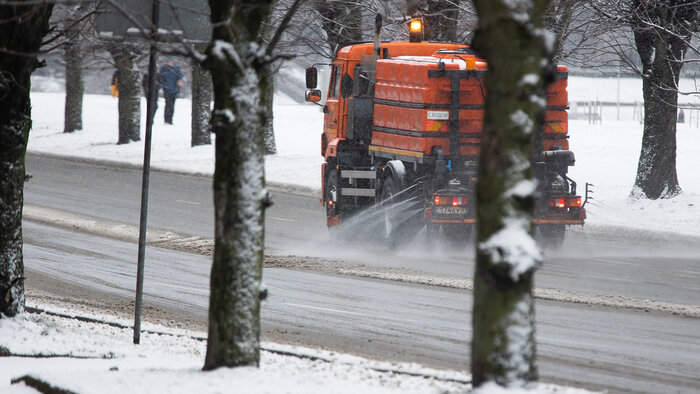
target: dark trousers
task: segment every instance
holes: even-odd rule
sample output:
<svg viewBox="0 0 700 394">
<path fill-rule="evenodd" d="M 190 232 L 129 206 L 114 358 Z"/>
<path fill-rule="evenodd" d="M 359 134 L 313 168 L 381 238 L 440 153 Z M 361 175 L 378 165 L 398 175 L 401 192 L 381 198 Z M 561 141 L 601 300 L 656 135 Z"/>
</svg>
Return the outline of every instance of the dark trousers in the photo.
<svg viewBox="0 0 700 394">
<path fill-rule="evenodd" d="M 165 108 L 164 113 L 165 123 L 172 124 L 173 122 L 173 118 L 175 101 L 177 94 L 173 94 L 164 92 L 165 100 Z"/>
</svg>

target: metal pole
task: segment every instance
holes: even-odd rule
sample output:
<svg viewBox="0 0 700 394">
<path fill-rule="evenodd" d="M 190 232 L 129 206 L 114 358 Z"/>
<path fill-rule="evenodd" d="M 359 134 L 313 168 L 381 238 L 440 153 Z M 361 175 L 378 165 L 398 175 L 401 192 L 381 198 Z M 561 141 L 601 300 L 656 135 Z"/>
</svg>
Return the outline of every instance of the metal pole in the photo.
<svg viewBox="0 0 700 394">
<path fill-rule="evenodd" d="M 151 21 L 152 25 L 148 77 L 147 117 L 146 125 L 142 187 L 139 241 L 135 309 L 135 316 L 133 344 L 140 344 L 141 318 L 141 312 L 142 306 L 146 240 L 147 228 L 148 195 L 149 191 L 151 144 L 152 130 L 156 99 L 156 80 L 157 37 L 159 22 L 159 16 L 160 0 L 153 0 Z"/>
<path fill-rule="evenodd" d="M 617 119 L 619 122 L 620 118 L 620 73 L 618 69 L 617 80 Z"/>
</svg>

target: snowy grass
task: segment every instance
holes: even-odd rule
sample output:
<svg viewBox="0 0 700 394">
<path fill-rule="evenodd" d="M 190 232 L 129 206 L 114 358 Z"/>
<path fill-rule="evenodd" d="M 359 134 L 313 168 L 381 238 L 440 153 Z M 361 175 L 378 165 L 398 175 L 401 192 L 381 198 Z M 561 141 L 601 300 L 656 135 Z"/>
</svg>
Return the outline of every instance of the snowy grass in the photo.
<svg viewBox="0 0 700 394">
<path fill-rule="evenodd" d="M 12 354 L 53 356 L 49 358 L 12 357 L 3 359 L 0 371 L 0 392 L 7 393 L 15 389 L 9 383 L 11 379 L 27 375 L 49 382 L 54 386 L 80 393 L 122 393 L 126 392 L 153 393 L 229 392 L 233 386 L 242 393 L 353 393 L 357 392 L 378 393 L 407 392 L 411 393 L 458 392 L 468 386 L 463 383 L 447 382 L 432 378 L 414 377 L 375 370 L 369 367 L 382 364 L 366 359 L 337 355 L 332 357 L 314 350 L 287 346 L 281 349 L 290 354 L 312 355 L 319 360 L 282 355 L 267 351 L 262 352 L 260 369 L 254 368 L 220 369 L 213 372 L 201 372 L 207 343 L 188 336 L 146 333 L 141 335 L 141 345 L 131 344 L 132 330 L 44 314 L 25 314 L 12 319 L 0 319 L 0 345 L 8 349 Z M 392 364 L 389 368 L 409 370 L 434 376 L 444 375 L 456 380 L 468 381 L 470 376 L 459 372 L 448 373 L 426 369 L 413 365 Z M 165 333 L 172 332 L 167 327 L 151 326 L 151 330 Z M 204 337 L 205 333 L 191 333 L 197 337 Z M 97 316 L 102 320 L 110 316 Z"/>
<path fill-rule="evenodd" d="M 201 371 L 206 347 L 204 333 L 185 331 L 152 324 L 144 325 L 150 332 L 142 332 L 140 345 L 132 345 L 132 330 L 95 322 L 87 322 L 59 315 L 75 316 L 67 306 L 32 304 L 31 306 L 46 312 L 0 319 L 0 346 L 21 357 L 7 357 L 0 359 L 0 392 L 13 394 L 36 392 L 22 384 L 10 385 L 11 380 L 27 375 L 49 383 L 55 387 L 78 393 L 205 393 L 230 392 L 235 386 L 236 392 L 251 393 L 460 393 L 470 390 L 470 376 L 464 372 L 434 370 L 414 364 L 390 363 L 326 351 L 264 342 L 260 368 L 245 367 L 233 369 L 223 368 L 210 372 Z M 530 393 L 585 393 L 586 391 L 539 383 Z M 126 323 L 116 317 L 103 314 L 92 314 L 81 311 L 79 317 L 120 324 Z M 502 392 L 497 386 L 481 393 Z"/>
</svg>

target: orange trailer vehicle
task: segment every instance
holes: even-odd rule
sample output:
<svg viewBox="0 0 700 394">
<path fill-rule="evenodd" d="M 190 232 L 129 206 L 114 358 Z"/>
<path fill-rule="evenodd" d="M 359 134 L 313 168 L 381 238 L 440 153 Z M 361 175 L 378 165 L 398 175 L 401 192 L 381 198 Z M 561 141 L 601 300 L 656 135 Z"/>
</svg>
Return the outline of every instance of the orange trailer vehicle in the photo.
<svg viewBox="0 0 700 394">
<path fill-rule="evenodd" d="M 484 111 L 486 61 L 478 58 L 467 45 L 429 42 L 387 42 L 379 44 L 363 43 L 340 47 L 331 65 L 330 81 L 324 108 L 324 128 L 321 138 L 323 192 L 321 202 L 326 207 L 328 227 L 334 227 L 359 210 L 371 207 L 384 217 L 380 231 L 394 246 L 418 231 L 418 226 L 427 226 L 428 234 L 441 233 L 450 238 L 466 239 L 475 222 L 474 189 Z M 569 150 L 567 106 L 567 69 L 559 65 L 555 81 L 549 86 L 544 128 L 536 134 L 540 153 L 536 158 L 535 167 L 540 189 L 540 197 L 534 221 L 545 243 L 557 245 L 563 240 L 565 225 L 584 224 L 585 214 L 581 197 L 577 194 L 576 183 L 567 176 L 567 169 L 574 164 L 574 154 Z M 316 88 L 316 68 L 307 70 L 307 101 L 319 101 L 321 94 Z M 390 205 L 401 209 L 386 209 Z"/>
</svg>

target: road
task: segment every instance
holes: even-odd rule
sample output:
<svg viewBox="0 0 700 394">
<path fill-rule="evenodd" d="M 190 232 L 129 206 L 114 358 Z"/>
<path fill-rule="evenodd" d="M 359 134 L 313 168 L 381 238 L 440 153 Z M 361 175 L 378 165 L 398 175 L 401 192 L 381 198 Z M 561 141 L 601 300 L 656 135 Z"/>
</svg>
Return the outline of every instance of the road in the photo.
<svg viewBox="0 0 700 394">
<path fill-rule="evenodd" d="M 305 270 L 265 268 L 264 279 L 272 294 L 263 307 L 263 329 L 266 338 L 371 356 L 456 369 L 468 369 L 471 298 L 469 290 L 352 277 Z M 700 322 L 697 318 L 661 312 L 537 300 L 537 334 L 540 372 L 544 380 L 597 389 L 648 392 L 681 392 L 700 391 Z M 688 305 L 700 305 L 698 258 L 700 251 L 685 240 L 661 235 L 623 239 L 601 230 L 576 232 L 564 244 L 570 252 L 550 255 L 537 276 L 538 286 L 574 292 L 597 293 Z M 266 216 L 267 253 L 319 257 L 343 263 L 469 279 L 474 262 L 459 251 L 428 252 L 415 249 L 392 252 L 373 242 L 358 241 L 342 248 L 328 240 L 324 226 L 323 211 L 314 197 L 274 190 L 276 203 Z M 134 291 L 135 244 L 25 221 L 25 253 L 31 287 L 32 276 L 52 280 L 115 297 L 128 297 Z M 88 164 L 81 164 L 29 155 L 27 165 L 34 178 L 27 184 L 25 203 L 137 225 L 141 171 Z M 147 303 L 205 318 L 208 299 L 208 257 L 158 248 L 149 248 L 146 278 Z M 204 237 L 212 237 L 211 180 L 201 177 L 153 173 L 149 226 Z"/>
</svg>

